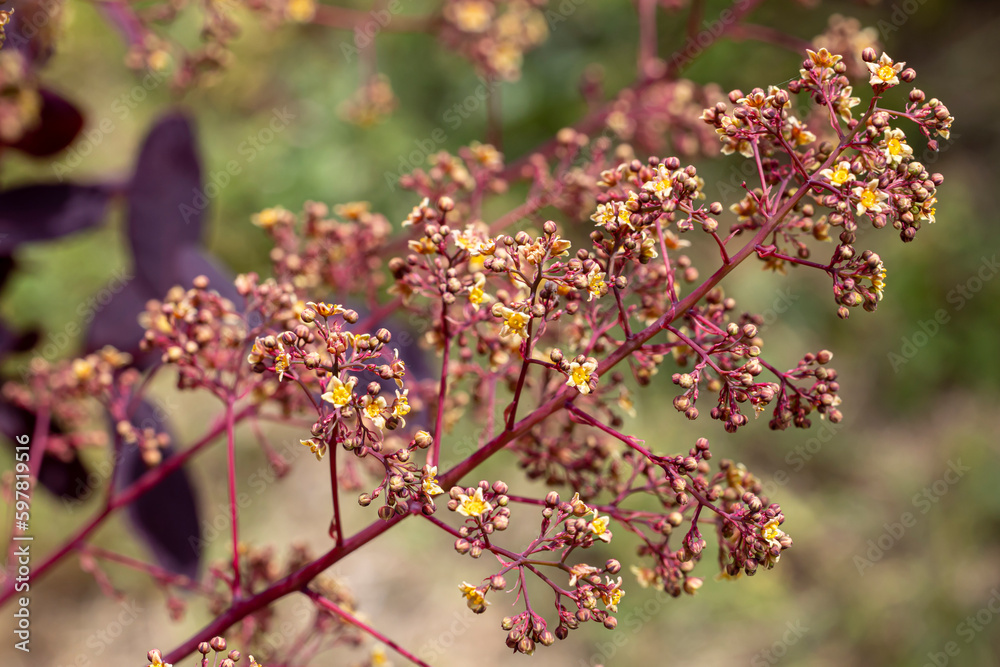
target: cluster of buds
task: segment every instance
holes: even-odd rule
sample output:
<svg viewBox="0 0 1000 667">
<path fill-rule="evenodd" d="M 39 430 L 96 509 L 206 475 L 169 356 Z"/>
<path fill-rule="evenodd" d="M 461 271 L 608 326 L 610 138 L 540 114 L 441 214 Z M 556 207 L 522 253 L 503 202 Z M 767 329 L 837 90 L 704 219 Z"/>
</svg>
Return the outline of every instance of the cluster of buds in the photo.
<svg viewBox="0 0 1000 667">
<path fill-rule="evenodd" d="M 116 421 L 116 430 L 126 443 L 140 447 L 148 465 L 154 465 L 160 461 L 160 450 L 170 442 L 167 434 L 148 428 L 138 428 L 127 418 L 129 402 L 141 380 L 139 372 L 131 367 L 132 359 L 130 355 L 109 346 L 80 358 L 52 363 L 40 358 L 33 359 L 23 383 L 11 381 L 3 385 L 3 396 L 13 404 L 35 414 L 43 411 L 50 415 L 52 425 L 46 448 L 47 452 L 64 460 L 71 460 L 74 450 L 105 446 L 109 443 L 106 424 L 95 409 L 101 406 L 109 410 Z"/>
<path fill-rule="evenodd" d="M 275 279 L 293 284 L 297 290 L 314 290 L 326 288 L 342 293 L 362 293 L 380 285 L 384 245 L 391 232 L 391 225 L 384 216 L 371 212 L 368 202 L 351 202 L 334 207 L 332 217 L 328 205 L 316 202 L 308 202 L 304 205 L 300 224 L 296 215 L 280 207 L 265 209 L 252 217 L 252 222 L 266 231 L 275 246 L 270 255 Z"/>
<path fill-rule="evenodd" d="M 549 0 L 445 0 L 442 13 L 445 20 L 441 28 L 440 36 L 444 44 L 462 54 L 472 62 L 486 79 L 512 81 L 519 79 L 524 54 L 544 42 L 548 36 L 548 23 L 543 9 Z"/>
<path fill-rule="evenodd" d="M 376 451 L 370 454 L 379 461 L 384 471 L 383 479 L 374 489 L 359 496 L 359 505 L 366 507 L 385 493 L 384 503 L 378 508 L 378 516 L 384 520 L 413 511 L 418 507 L 423 514 L 429 516 L 435 512 L 434 497 L 445 493 L 437 481 L 437 467 L 428 464 L 419 469 L 411 459 L 418 450 L 426 450 L 433 442 L 432 436 L 425 431 L 418 431 L 408 445 L 384 455 Z"/>
<path fill-rule="evenodd" d="M 225 637 L 217 636 L 206 642 L 201 642 L 198 646 L 198 652 L 203 656 L 199 664 L 203 667 L 211 665 L 219 667 L 236 667 L 243 659 L 243 654 L 237 650 L 227 650 L 228 646 Z M 147 654 L 147 658 L 150 662 L 148 667 L 172 667 L 171 663 L 163 662 L 161 651 L 152 648 Z M 253 655 L 248 655 L 246 662 L 246 667 L 263 667 L 263 665 L 257 662 Z M 212 654 L 211 659 L 208 654 Z"/>
<path fill-rule="evenodd" d="M 303 441 L 320 459 L 328 444 L 340 445 L 360 456 L 381 451 L 383 433 L 405 427 L 410 407 L 403 379 L 407 370 L 396 349 L 390 353 L 388 346 L 393 336 L 388 329 L 380 328 L 374 334 L 350 332 L 346 327 L 358 322 L 359 316 L 356 311 L 335 304 L 307 302 L 299 314 L 300 323 L 295 329 L 256 338 L 247 359 L 256 373 L 274 372 L 280 381 L 287 377 L 301 386 L 312 401 L 317 417 L 311 429 L 312 438 Z M 355 391 L 362 372 L 374 378 L 361 393 Z M 386 400 L 383 381 L 395 386 L 395 396 Z M 318 403 L 312 397 L 313 390 L 321 395 Z"/>
<path fill-rule="evenodd" d="M 187 289 L 179 286 L 170 289 L 162 301 L 150 301 L 140 321 L 146 330 L 140 345 L 142 351 L 160 350 L 162 362 L 176 367 L 178 374 L 178 389 L 188 389 L 203 386 L 218 393 L 224 393 L 228 388 L 223 373 L 233 372 L 238 366 L 238 360 L 242 355 L 248 330 L 246 322 L 231 301 L 209 287 L 209 279 L 203 275 L 194 279 L 192 288 Z"/>
<path fill-rule="evenodd" d="M 230 2 L 196 3 L 186 0 L 173 0 L 151 4 L 140 8 L 128 8 L 120 20 L 127 37 L 129 46 L 125 61 L 126 66 L 139 71 L 150 70 L 160 77 L 169 77 L 174 88 L 180 90 L 195 87 L 206 87 L 217 83 L 235 61 L 231 48 L 232 43 L 244 32 L 238 8 L 248 8 L 259 22 L 269 29 L 274 29 L 284 24 L 312 23 L 317 12 L 317 0 L 256 0 L 238 5 Z M 192 47 L 172 37 L 169 30 L 170 24 L 191 19 L 194 14 L 199 24 L 200 43 Z"/>
<path fill-rule="evenodd" d="M 504 166 L 504 156 L 491 144 L 473 142 L 467 147 L 462 147 L 456 156 L 444 150 L 428 155 L 426 169 L 417 168 L 401 176 L 399 182 L 401 187 L 414 191 L 427 199 L 413 209 L 403 225 L 407 226 L 417 224 L 425 220 L 429 221 L 442 220 L 430 214 L 429 201 L 439 202 L 441 197 L 449 197 L 454 205 L 459 206 L 455 215 L 469 219 L 475 211 L 470 202 L 460 201 L 458 195 L 473 192 L 494 193 L 507 191 L 507 182 L 499 176 Z M 438 212 L 442 212 L 438 205 Z"/>
<path fill-rule="evenodd" d="M 338 110 L 340 116 L 347 122 L 363 127 L 370 127 L 382 121 L 394 111 L 398 105 L 398 100 L 393 91 L 389 78 L 383 74 L 378 74 L 368 78 L 347 100 L 341 104 Z"/>
<path fill-rule="evenodd" d="M 450 488 L 447 507 L 451 511 L 466 517 L 464 525 L 459 528 L 459 536 L 454 545 L 456 552 L 478 558 L 489 545 L 490 537 L 495 531 L 503 531 L 508 528 L 510 516 L 508 489 L 507 484 L 498 480 L 491 485 L 483 479 L 476 487 L 463 488 L 457 486 Z"/>
</svg>

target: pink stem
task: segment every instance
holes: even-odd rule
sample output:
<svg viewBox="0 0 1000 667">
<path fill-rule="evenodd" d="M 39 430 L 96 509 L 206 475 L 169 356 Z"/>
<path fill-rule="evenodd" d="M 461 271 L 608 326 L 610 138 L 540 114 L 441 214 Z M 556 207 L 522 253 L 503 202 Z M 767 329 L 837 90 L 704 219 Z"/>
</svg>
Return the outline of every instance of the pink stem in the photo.
<svg viewBox="0 0 1000 667">
<path fill-rule="evenodd" d="M 313 600 L 317 605 L 338 616 L 348 623 L 355 626 L 374 637 L 394 650 L 402 656 L 414 663 L 423 667 L 431 666 L 417 657 L 382 633 L 341 608 L 333 602 L 313 591 L 306 589 L 302 592 Z"/>
</svg>

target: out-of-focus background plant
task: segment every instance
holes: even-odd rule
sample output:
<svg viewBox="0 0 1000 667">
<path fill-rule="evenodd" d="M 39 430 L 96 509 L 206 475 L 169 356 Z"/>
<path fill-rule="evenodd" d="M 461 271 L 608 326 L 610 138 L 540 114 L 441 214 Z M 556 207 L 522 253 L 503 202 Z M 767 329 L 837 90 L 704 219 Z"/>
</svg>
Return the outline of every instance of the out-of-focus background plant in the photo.
<svg viewBox="0 0 1000 667">
<path fill-rule="evenodd" d="M 916 85 L 945 101 L 958 121 L 941 154 L 923 160 L 948 177 L 937 204 L 937 222 L 904 249 L 890 234 L 874 235 L 870 243 L 894 269 L 877 314 L 840 321 L 823 298 L 820 275 L 775 281 L 748 264 L 727 288 L 745 308 L 764 313 L 769 350 L 789 350 L 788 366 L 800 349 L 836 349 L 842 392 L 851 398 L 844 422 L 774 433 L 762 423 L 712 442 L 716 455 L 745 461 L 782 505 L 797 545 L 768 576 L 706 583 L 697 596 L 673 600 L 661 592 L 630 590 L 614 634 L 598 629 L 543 655 L 552 664 L 845 665 L 994 665 L 1000 658 L 1000 463 L 998 306 L 1000 221 L 994 200 L 999 131 L 993 117 L 1000 95 L 991 66 L 1000 56 L 1000 9 L 994 3 L 905 0 L 800 3 L 777 0 L 755 9 L 751 22 L 808 41 L 827 30 L 831 14 L 850 15 L 860 24 L 836 23 L 855 41 L 874 40 L 919 72 Z M 242 34 L 187 61 L 164 43 L 130 43 L 116 2 L 68 2 L 36 31 L 54 50 L 40 77 L 44 87 L 72 99 L 85 115 L 84 131 L 68 149 L 48 157 L 43 149 L 4 151 L 3 188 L 39 180 L 106 181 L 110 173 L 126 183 L 148 130 L 179 99 L 195 122 L 206 188 L 192 192 L 192 208 L 205 211 L 205 247 L 230 272 L 267 271 L 270 242 L 249 222 L 252 213 L 278 204 L 297 211 L 303 201 L 369 201 L 392 221 L 402 220 L 415 202 L 395 181 L 434 152 L 489 138 L 513 161 L 586 113 L 585 97 L 617 90 L 635 78 L 637 16 L 632 3 L 586 0 L 550 4 L 547 40 L 533 40 L 529 21 L 506 57 L 459 59 L 473 48 L 442 29 L 439 39 L 402 30 L 410 16 L 434 15 L 437 2 L 403 0 L 376 6 L 354 3 L 372 37 L 340 30 L 344 14 L 293 2 L 281 8 L 208 3 L 222 18 L 210 28 L 225 37 L 225 19 L 241 23 Z M 485 618 L 471 616 L 447 574 L 455 564 L 424 545 L 422 532 L 406 524 L 385 538 L 393 543 L 337 565 L 333 573 L 365 593 L 363 613 L 434 665 L 507 660 L 494 635 L 503 612 L 494 605 Z M 139 573 L 105 568 L 124 597 L 117 600 L 70 560 L 32 590 L 33 650 L 26 665 L 138 665 L 152 635 L 181 641 L 206 622 L 208 611 L 193 607 L 179 623 L 171 621 L 161 592 Z M 79 353 L 86 325 L 119 297 L 114 281 L 135 273 L 127 243 L 127 208 L 115 206 L 110 223 L 59 240 L 18 245 L 0 306 L 0 317 L 14 332 L 36 328 L 43 334 L 31 354 L 56 361 Z M 310 466 L 293 465 L 287 477 L 275 481 L 264 455 L 253 452 L 240 478 L 242 538 L 251 543 L 326 545 L 329 494 Z M 747 33 L 713 44 L 684 71 L 691 80 L 746 90 L 799 67 L 800 55 Z M 225 453 L 216 449 L 189 470 L 199 493 L 208 560 L 227 558 Z M 660 419 L 676 392 L 664 376 L 657 387 L 640 394 L 631 432 L 670 451 L 684 451 L 704 426 Z M 98 497 L 67 503 L 37 491 L 32 507 L 36 554 L 50 549 L 97 507 Z M 198 436 L 212 412 L 162 383 L 154 388 L 181 442 Z M 714 152 L 693 159 L 708 183 L 730 183 L 707 197 L 731 203 L 743 177 Z M 182 12 L 164 28 L 164 36 L 195 50 L 203 26 L 196 13 Z M 0 138 L 18 135 L 17 69 L 8 63 Z M 682 13 L 661 13 L 658 51 L 665 55 L 682 46 L 687 32 Z M 101 530 L 95 544 L 143 557 L 123 518 Z M 287 600 L 276 608 L 288 621 L 270 639 L 275 647 L 299 640 L 302 600 Z M 342 648 L 324 654 L 313 664 L 351 664 L 373 659 L 370 652 Z M 290 460 L 302 455 L 294 429 L 273 433 L 274 445 Z M 704 2 L 697 19 L 710 31 L 727 3 Z M 24 658 L 5 641 L 0 656 L 17 664 Z M 29 358 L 13 356 L 5 369 L 16 376 Z M 374 11 L 399 7 L 384 26 Z M 20 38 L 9 28 L 5 53 Z M 499 460 L 489 478 L 507 471 Z"/>
</svg>

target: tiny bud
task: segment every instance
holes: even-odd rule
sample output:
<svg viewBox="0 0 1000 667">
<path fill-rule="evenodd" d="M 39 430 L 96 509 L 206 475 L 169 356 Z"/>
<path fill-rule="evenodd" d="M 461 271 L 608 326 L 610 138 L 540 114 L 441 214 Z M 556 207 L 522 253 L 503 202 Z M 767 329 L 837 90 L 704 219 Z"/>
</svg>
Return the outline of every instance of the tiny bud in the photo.
<svg viewBox="0 0 1000 667">
<path fill-rule="evenodd" d="M 685 579 L 683 587 L 685 592 L 690 595 L 694 595 L 703 585 L 703 580 L 698 577 L 690 577 Z"/>
<path fill-rule="evenodd" d="M 603 619 L 603 624 L 606 629 L 612 630 L 616 628 L 618 622 L 616 618 L 611 616 L 608 616 Z"/>
<path fill-rule="evenodd" d="M 226 639 L 220 636 L 216 636 L 210 640 L 209 644 L 212 649 L 217 652 L 225 651 L 226 647 Z"/>
<path fill-rule="evenodd" d="M 871 63 L 875 62 L 878 58 L 877 52 L 874 48 L 870 47 L 866 47 L 862 52 L 861 56 L 863 61 L 867 63 Z"/>
<path fill-rule="evenodd" d="M 551 220 L 547 220 L 543 225 L 543 231 L 547 234 L 551 235 L 556 233 L 557 229 L 557 226 L 555 222 Z"/>
</svg>

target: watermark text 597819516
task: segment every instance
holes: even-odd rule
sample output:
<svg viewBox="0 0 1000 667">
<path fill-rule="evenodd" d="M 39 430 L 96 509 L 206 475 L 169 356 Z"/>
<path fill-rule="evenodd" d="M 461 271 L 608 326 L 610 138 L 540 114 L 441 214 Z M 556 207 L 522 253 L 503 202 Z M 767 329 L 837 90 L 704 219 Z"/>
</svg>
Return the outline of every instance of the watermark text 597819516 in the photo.
<svg viewBox="0 0 1000 667">
<path fill-rule="evenodd" d="M 9 570 L 14 582 L 14 590 L 19 593 L 27 594 L 30 589 L 30 543 L 33 537 L 27 534 L 30 520 L 30 460 L 31 454 L 29 446 L 30 438 L 26 435 L 16 437 L 13 496 L 14 504 L 14 526 L 12 540 L 12 547 L 8 563 Z M 17 598 L 14 614 L 14 622 L 15 648 L 30 653 L 30 613 L 29 606 L 30 598 L 26 595 Z"/>
</svg>

